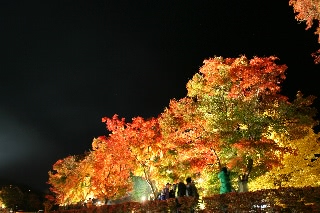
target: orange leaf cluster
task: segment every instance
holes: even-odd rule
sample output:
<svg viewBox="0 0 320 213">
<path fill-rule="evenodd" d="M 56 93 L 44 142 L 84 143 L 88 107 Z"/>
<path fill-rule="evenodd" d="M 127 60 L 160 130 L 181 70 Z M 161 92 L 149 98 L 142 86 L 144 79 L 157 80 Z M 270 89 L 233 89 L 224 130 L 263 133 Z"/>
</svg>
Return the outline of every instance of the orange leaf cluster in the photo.
<svg viewBox="0 0 320 213">
<path fill-rule="evenodd" d="M 206 60 L 200 70 L 187 84 L 188 95 L 180 100 L 171 100 L 168 108 L 156 118 L 144 119 L 140 117 L 133 118 L 131 122 L 126 122 L 124 118 L 119 118 L 117 114 L 110 118 L 106 117 L 101 118 L 110 134 L 106 136 L 100 136 L 92 141 L 92 151 L 81 158 L 73 156 L 58 161 L 53 166 L 54 172 L 49 173 L 50 177 L 49 182 L 52 186 L 52 191 L 56 193 L 59 203 L 71 202 L 70 199 L 82 199 L 90 195 L 101 197 L 113 198 L 124 195 L 132 189 L 131 175 L 143 177 L 152 189 L 155 198 L 157 194 L 157 188 L 168 182 L 184 181 L 187 176 L 195 178 L 200 178 L 203 172 L 217 172 L 218 167 L 225 165 L 236 172 L 250 164 L 254 174 L 258 176 L 269 170 L 274 166 L 278 166 L 286 153 L 294 153 L 292 149 L 283 142 L 280 137 L 276 140 L 273 136 L 278 134 L 288 138 L 294 133 L 295 138 L 303 137 L 304 132 L 302 127 L 311 126 L 316 123 L 313 119 L 314 111 L 311 107 L 314 97 L 304 98 L 302 94 L 298 93 L 297 98 L 293 103 L 289 102 L 287 97 L 280 94 L 280 84 L 285 78 L 286 65 L 277 65 L 277 57 L 255 57 L 249 60 L 244 56 L 237 58 L 227 58 L 217 57 Z"/>
<path fill-rule="evenodd" d="M 213 88 L 228 84 L 230 81 L 232 84 L 229 90 L 229 97 L 236 98 L 242 97 L 250 99 L 253 96 L 259 96 L 260 94 L 269 95 L 275 95 L 280 92 L 280 85 L 283 80 L 285 80 L 285 75 L 284 73 L 287 68 L 287 65 L 278 65 L 275 63 L 277 59 L 276 57 L 265 57 L 263 58 L 255 57 L 249 61 L 244 55 L 239 58 L 230 58 L 222 59 L 221 57 L 208 59 L 204 61 L 204 65 L 201 67 L 200 71 L 204 76 L 207 83 L 208 87 Z"/>
<path fill-rule="evenodd" d="M 318 26 L 316 28 L 315 34 L 318 35 L 318 43 L 320 43 L 320 0 L 289 0 L 289 5 L 293 6 L 294 11 L 296 14 L 295 18 L 299 21 L 305 21 L 307 26 L 306 25 L 306 30 L 311 28 L 315 22 L 313 21 L 317 21 Z M 320 63 L 320 49 L 313 53 L 312 54 L 312 55 L 316 64 Z"/>
</svg>

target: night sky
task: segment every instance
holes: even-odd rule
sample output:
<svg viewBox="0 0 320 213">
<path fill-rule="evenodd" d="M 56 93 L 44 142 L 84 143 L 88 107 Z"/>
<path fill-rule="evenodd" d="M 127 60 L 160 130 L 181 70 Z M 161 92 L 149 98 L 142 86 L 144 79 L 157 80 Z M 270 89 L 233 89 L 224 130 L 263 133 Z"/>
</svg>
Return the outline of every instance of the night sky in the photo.
<svg viewBox="0 0 320 213">
<path fill-rule="evenodd" d="M 141 116 L 145 118 L 156 117 L 167 107 L 170 99 L 180 99 L 186 95 L 186 84 L 199 69 L 204 59 L 215 56 L 234 57 L 245 55 L 249 58 L 256 56 L 276 56 L 280 58 L 279 63 L 288 65 L 287 78 L 283 85 L 282 93 L 293 98 L 298 90 L 307 95 L 314 95 L 320 97 L 320 87 L 318 82 L 319 66 L 314 64 L 310 54 L 319 48 L 314 29 L 306 31 L 304 23 L 300 23 L 295 20 L 293 10 L 286 1 L 274 0 L 264 1 L 250 0 L 232 1 L 219 0 L 191 0 L 187 1 L 177 0 L 130 0 L 94 0 L 18 1 L 0 1 L 1 59 L 0 74 L 0 179 L 23 184 L 39 190 L 47 190 L 48 172 L 56 161 L 70 155 L 81 154 L 91 149 L 92 138 L 108 134 L 100 118 L 106 116 L 110 117 L 116 114 L 130 122 L 132 117 Z M 320 109 L 318 99 L 314 106 Z"/>
</svg>

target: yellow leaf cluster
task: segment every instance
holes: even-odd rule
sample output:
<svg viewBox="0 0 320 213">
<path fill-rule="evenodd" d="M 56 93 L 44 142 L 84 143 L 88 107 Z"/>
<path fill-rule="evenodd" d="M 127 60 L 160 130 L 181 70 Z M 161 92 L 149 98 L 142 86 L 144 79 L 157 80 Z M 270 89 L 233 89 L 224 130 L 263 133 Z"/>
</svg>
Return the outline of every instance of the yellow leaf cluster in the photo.
<svg viewBox="0 0 320 213">
<path fill-rule="evenodd" d="M 282 162 L 282 166 L 276 167 L 271 170 L 264 175 L 254 180 L 249 183 L 250 190 L 256 190 L 272 188 L 287 187 L 295 187 L 316 186 L 320 186 L 320 159 L 315 158 L 315 154 L 320 154 L 320 145 L 319 141 L 320 133 L 316 133 L 309 127 L 308 133 L 304 138 L 296 140 L 290 141 L 290 144 L 295 151 L 295 153 L 288 153 L 284 155 Z"/>
</svg>

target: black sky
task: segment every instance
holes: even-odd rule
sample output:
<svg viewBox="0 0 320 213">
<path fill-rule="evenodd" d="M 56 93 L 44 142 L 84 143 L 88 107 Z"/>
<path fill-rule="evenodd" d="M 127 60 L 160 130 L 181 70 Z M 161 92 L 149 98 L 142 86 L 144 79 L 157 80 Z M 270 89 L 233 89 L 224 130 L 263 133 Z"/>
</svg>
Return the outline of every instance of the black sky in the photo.
<svg viewBox="0 0 320 213">
<path fill-rule="evenodd" d="M 319 65 L 314 65 L 310 54 L 319 48 L 313 29 L 305 31 L 305 23 L 299 24 L 294 18 L 293 9 L 288 6 L 288 1 L 271 0 L 267 1 L 247 0 L 236 1 L 196 0 L 185 1 L 179 0 L 139 0 L 135 1 L 123 0 L 97 0 L 18 1 L 0 1 L 1 58 L 0 71 L 0 178 L 25 184 L 37 189 L 43 190 L 47 189 L 48 172 L 56 161 L 69 155 L 81 154 L 90 149 L 93 138 L 107 133 L 100 118 L 116 114 L 129 120 L 134 116 L 151 117 L 160 114 L 172 98 L 180 99 L 186 95 L 185 85 L 199 69 L 203 60 L 213 56 L 236 57 L 243 54 L 249 57 L 274 55 L 280 58 L 280 63 L 287 64 L 287 79 L 283 85 L 283 94 L 292 98 L 299 89 L 305 94 L 320 96 L 318 77 Z M 319 100 L 314 104 L 319 110 Z"/>
</svg>

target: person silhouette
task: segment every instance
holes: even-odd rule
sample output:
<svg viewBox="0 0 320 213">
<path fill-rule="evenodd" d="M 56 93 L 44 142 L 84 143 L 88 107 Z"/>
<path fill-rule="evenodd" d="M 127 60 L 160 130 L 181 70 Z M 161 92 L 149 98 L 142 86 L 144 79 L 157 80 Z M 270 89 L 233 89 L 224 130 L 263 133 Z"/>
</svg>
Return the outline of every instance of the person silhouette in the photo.
<svg viewBox="0 0 320 213">
<path fill-rule="evenodd" d="M 221 185 L 220 186 L 220 194 L 224 194 L 230 192 L 231 192 L 231 185 L 230 181 L 229 172 L 227 168 L 228 167 L 222 167 L 219 173 L 218 172 L 218 177 L 220 181 Z"/>
</svg>

